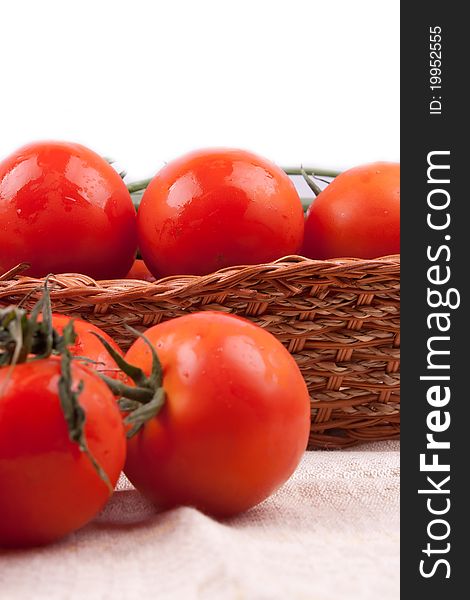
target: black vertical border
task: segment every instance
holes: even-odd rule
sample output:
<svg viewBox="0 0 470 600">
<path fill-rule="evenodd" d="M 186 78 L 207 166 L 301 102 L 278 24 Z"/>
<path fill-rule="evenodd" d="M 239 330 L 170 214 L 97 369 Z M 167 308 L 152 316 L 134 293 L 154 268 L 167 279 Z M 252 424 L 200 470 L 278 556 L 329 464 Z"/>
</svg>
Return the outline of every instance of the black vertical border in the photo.
<svg viewBox="0 0 470 600">
<path fill-rule="evenodd" d="M 401 500 L 401 592 L 402 598 L 449 599 L 464 597 L 469 593 L 466 579 L 470 572 L 468 561 L 470 499 L 468 490 L 470 482 L 470 376 L 470 330 L 470 316 L 467 312 L 470 272 L 470 199 L 470 146 L 470 124 L 468 116 L 470 101 L 466 96 L 470 75 L 470 31 L 463 13 L 464 3 L 431 1 L 424 3 L 401 3 L 401 274 L 402 391 Z M 430 265 L 426 256 L 427 245 L 438 246 L 444 233 L 431 231 L 426 224 L 428 210 L 427 155 L 431 150 L 451 150 L 450 161 L 451 227 L 446 233 L 450 234 L 451 260 L 447 263 L 451 269 L 451 286 L 457 288 L 462 296 L 459 309 L 451 310 L 450 349 L 451 400 L 447 408 L 451 414 L 451 426 L 440 438 L 450 440 L 451 448 L 440 455 L 450 461 L 450 492 L 451 508 L 445 516 L 451 527 L 449 538 L 441 542 L 429 540 L 426 529 L 433 517 L 426 509 L 426 496 L 418 494 L 418 489 L 426 488 L 426 474 L 419 472 L 419 454 L 426 451 L 426 416 L 431 409 L 425 398 L 429 383 L 418 380 L 426 372 L 427 340 L 430 335 L 426 322 L 427 314 L 433 311 L 427 307 L 427 270 Z M 442 115 L 429 115 L 429 104 L 433 94 L 429 87 L 429 29 L 434 26 L 442 27 L 442 94 Z M 446 569 L 441 565 L 432 578 L 423 578 L 418 570 L 420 561 L 427 558 L 427 568 L 433 563 L 422 551 L 430 541 L 437 549 L 450 542 L 449 554 L 434 555 L 435 559 L 446 558 L 451 566 L 450 579 L 445 579 Z M 436 480 L 442 479 L 442 474 L 436 474 Z"/>
</svg>

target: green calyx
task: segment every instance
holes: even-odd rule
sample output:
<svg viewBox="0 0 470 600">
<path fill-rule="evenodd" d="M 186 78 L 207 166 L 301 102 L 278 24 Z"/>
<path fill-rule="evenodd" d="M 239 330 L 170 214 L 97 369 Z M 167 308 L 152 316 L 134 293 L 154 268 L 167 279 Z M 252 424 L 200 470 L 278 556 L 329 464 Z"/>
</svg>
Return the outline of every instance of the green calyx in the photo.
<svg viewBox="0 0 470 600">
<path fill-rule="evenodd" d="M 127 413 L 123 423 L 131 427 L 126 434 L 128 438 L 132 437 L 144 426 L 146 422 L 155 417 L 159 413 L 165 402 L 165 391 L 163 387 L 163 373 L 160 361 L 154 347 L 145 336 L 133 328 L 126 326 L 131 333 L 143 339 L 151 351 L 152 359 L 152 367 L 149 377 L 139 368 L 129 363 L 117 352 L 111 346 L 103 337 L 96 333 L 93 334 L 99 339 L 118 366 L 136 385 L 131 386 L 100 373 L 100 377 L 104 380 L 115 395 L 120 396 L 118 401 L 121 411 Z"/>
<path fill-rule="evenodd" d="M 74 390 L 73 385 L 71 369 L 72 359 L 71 355 L 66 346 L 61 354 L 61 374 L 58 385 L 59 389 L 59 395 L 62 411 L 68 427 L 69 435 L 70 440 L 78 445 L 81 451 L 85 454 L 100 477 L 106 485 L 111 495 L 114 490 L 107 474 L 94 457 L 89 448 L 86 439 L 84 431 L 86 417 L 86 413 L 80 404 L 78 399 L 84 388 L 83 382 L 81 379 Z M 73 324 L 71 321 L 64 329 L 70 328 L 73 332 Z"/>
<path fill-rule="evenodd" d="M 27 361 L 49 357 L 56 348 L 62 343 L 61 338 L 52 327 L 52 313 L 49 293 L 46 278 L 42 297 L 33 308 L 29 316 L 26 311 L 18 306 L 11 306 L 0 310 L 0 366 L 20 364 Z M 38 322 L 38 316 L 42 312 L 42 322 Z M 73 330 L 69 335 L 74 336 Z"/>
<path fill-rule="evenodd" d="M 75 340 L 76 336 L 72 320 L 65 326 L 61 336 L 52 326 L 52 311 L 47 277 L 41 297 L 29 314 L 19 306 L 11 306 L 0 310 L 0 367 L 8 367 L 12 369 L 19 364 L 48 358 L 53 355 L 61 356 L 61 374 L 58 384 L 58 393 L 61 407 L 68 429 L 70 440 L 78 445 L 80 449 L 88 458 L 92 465 L 112 494 L 113 488 L 106 473 L 93 456 L 88 447 L 84 431 L 86 416 L 85 412 L 79 402 L 79 397 L 84 388 L 84 382 L 80 381 L 74 390 L 72 378 L 71 367 L 73 358 L 68 348 Z M 42 313 L 42 321 L 37 320 Z"/>
</svg>

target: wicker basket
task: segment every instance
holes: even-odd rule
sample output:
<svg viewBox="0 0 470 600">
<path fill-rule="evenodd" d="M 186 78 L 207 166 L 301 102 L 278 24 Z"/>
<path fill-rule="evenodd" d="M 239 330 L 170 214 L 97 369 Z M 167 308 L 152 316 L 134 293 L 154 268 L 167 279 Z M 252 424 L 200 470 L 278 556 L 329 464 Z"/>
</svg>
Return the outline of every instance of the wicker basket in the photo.
<svg viewBox="0 0 470 600">
<path fill-rule="evenodd" d="M 269 264 L 227 268 L 206 276 L 169 277 L 153 283 L 132 280 L 95 281 L 85 275 L 67 274 L 51 277 L 51 297 L 55 311 L 89 320 L 113 336 L 124 350 L 133 342 L 124 326 L 125 322 L 139 329 L 194 311 L 218 310 L 243 316 L 272 332 L 293 354 L 307 383 L 311 395 L 312 423 L 309 448 L 336 448 L 348 446 L 360 441 L 390 439 L 399 437 L 400 293 L 400 256 L 390 256 L 372 260 L 346 259 L 319 261 L 290 256 Z M 18 275 L 19 269 L 0 276 L 0 306 L 19 302 L 29 294 L 24 306 L 32 306 L 39 296 L 42 281 Z"/>
</svg>

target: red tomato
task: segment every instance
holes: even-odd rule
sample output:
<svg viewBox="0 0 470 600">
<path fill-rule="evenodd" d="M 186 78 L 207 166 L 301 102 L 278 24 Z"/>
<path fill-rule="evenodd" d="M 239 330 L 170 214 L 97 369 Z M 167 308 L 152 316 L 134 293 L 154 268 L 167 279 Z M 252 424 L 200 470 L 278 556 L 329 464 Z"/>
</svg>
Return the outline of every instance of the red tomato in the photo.
<svg viewBox="0 0 470 600">
<path fill-rule="evenodd" d="M 158 172 L 144 193 L 138 213 L 139 244 L 145 263 L 156 278 L 169 275 L 188 274 L 203 275 L 228 266 L 268 262 L 287 255 L 298 253 L 302 243 L 304 226 L 302 205 L 294 186 L 287 175 L 274 164 L 249 152 L 225 149 L 195 151 L 171 162 Z"/>
<path fill-rule="evenodd" d="M 292 356 L 270 333 L 249 322 L 233 316 L 208 311 L 189 315 L 162 323 L 147 330 L 146 336 L 156 349 L 163 367 L 163 383 L 167 400 L 158 415 L 146 423 L 138 433 L 128 441 L 128 453 L 125 472 L 134 485 L 161 508 L 189 505 L 216 516 L 229 516 L 245 510 L 262 501 L 286 481 L 295 469 L 307 444 L 310 425 L 310 403 L 306 385 Z M 149 373 L 151 362 L 150 352 L 143 340 L 139 338 L 128 351 L 126 359 Z"/>
<path fill-rule="evenodd" d="M 92 369 L 114 378 L 127 381 L 126 377 L 116 364 L 101 342 L 92 332 L 96 333 L 102 336 L 119 354 L 123 355 L 122 351 L 117 344 L 111 337 L 98 327 L 80 319 L 73 318 L 63 315 L 57 314 L 53 314 L 53 326 L 60 335 L 65 327 L 72 319 L 76 336 L 75 343 L 67 347 L 73 356 L 88 358 L 95 362 L 84 362 L 85 365 Z"/>
<path fill-rule="evenodd" d="M 133 263 L 136 248 L 136 213 L 126 186 L 119 175 L 103 158 L 81 145 L 62 142 L 39 142 L 25 146 L 0 163 L 0 274 L 23 261 L 32 265 L 26 274 L 39 277 L 52 273 L 75 272 L 87 274 L 97 280 L 124 277 Z"/>
<path fill-rule="evenodd" d="M 126 279 L 141 280 L 150 282 L 154 282 L 155 278 L 150 272 L 142 259 L 136 259 L 133 264 L 130 270 L 126 276 Z"/>
<path fill-rule="evenodd" d="M 400 164 L 378 162 L 353 168 L 341 174 L 319 194 L 310 207 L 306 221 L 303 255 L 315 259 L 324 259 L 344 257 L 375 258 L 400 252 Z"/>
<path fill-rule="evenodd" d="M 53 359 L 45 359 L 0 369 L 0 547 L 11 546 L 17 547 L 44 544 L 55 540 L 83 526 L 97 514 L 109 498 L 110 492 L 89 459 L 69 437 L 69 432 L 61 407 L 58 394 L 58 383 L 60 375 L 60 362 Z M 71 366 L 74 385 L 83 380 L 84 388 L 78 399 L 79 403 L 86 412 L 85 435 L 90 451 L 107 475 L 112 485 L 116 484 L 125 461 L 126 441 L 121 417 L 112 394 L 104 383 L 92 372 L 75 364 Z"/>
</svg>

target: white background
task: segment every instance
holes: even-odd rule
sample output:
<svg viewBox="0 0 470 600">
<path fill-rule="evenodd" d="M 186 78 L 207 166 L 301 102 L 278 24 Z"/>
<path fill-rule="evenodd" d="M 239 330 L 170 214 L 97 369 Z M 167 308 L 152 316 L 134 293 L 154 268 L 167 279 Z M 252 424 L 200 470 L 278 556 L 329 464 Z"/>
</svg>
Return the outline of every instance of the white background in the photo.
<svg viewBox="0 0 470 600">
<path fill-rule="evenodd" d="M 1 2 L 0 13 L 0 53 L 1 61 L 0 106 L 0 158 L 30 140 L 48 138 L 78 141 L 107 156 L 115 157 L 133 179 L 153 174 L 166 161 L 193 148 L 208 146 L 233 146 L 253 150 L 283 165 L 312 165 L 339 169 L 378 159 L 399 160 L 399 1 L 235 0 L 165 0 L 86 0 L 65 2 L 57 0 Z"/>
</svg>

